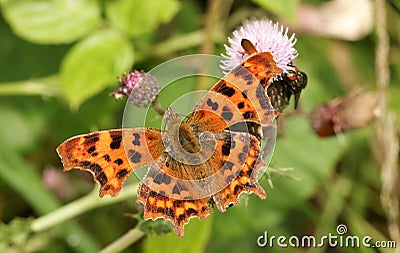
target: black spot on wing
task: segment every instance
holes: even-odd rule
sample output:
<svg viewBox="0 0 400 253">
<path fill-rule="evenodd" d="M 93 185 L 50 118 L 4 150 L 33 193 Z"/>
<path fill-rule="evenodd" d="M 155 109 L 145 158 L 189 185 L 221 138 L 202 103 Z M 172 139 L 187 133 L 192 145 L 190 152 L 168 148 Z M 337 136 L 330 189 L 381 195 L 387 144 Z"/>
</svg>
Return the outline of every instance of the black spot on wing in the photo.
<svg viewBox="0 0 400 253">
<path fill-rule="evenodd" d="M 259 102 L 262 109 L 272 109 L 268 102 L 268 98 L 266 97 L 265 92 L 261 85 L 258 85 L 257 89 L 256 90 L 256 96 Z"/>
<path fill-rule="evenodd" d="M 119 149 L 121 144 L 122 138 L 122 134 L 120 133 L 110 132 L 110 136 L 112 140 L 112 142 L 110 144 L 110 148 L 113 149 Z"/>
<path fill-rule="evenodd" d="M 140 146 L 140 135 L 137 133 L 133 133 L 134 140 L 132 142 L 133 145 L 136 146 Z"/>
<path fill-rule="evenodd" d="M 186 215 L 184 214 L 180 214 L 182 215 L 179 215 L 177 220 L 179 224 L 180 223 L 182 222 L 186 219 Z"/>
<path fill-rule="evenodd" d="M 164 173 L 160 173 L 156 175 L 153 180 L 154 183 L 159 184 L 163 183 L 167 184 L 167 185 L 171 183 L 171 177 L 168 175 Z"/>
<path fill-rule="evenodd" d="M 249 146 L 248 145 L 244 145 L 242 149 L 243 153 L 244 153 L 248 154 L 249 150 Z"/>
<path fill-rule="evenodd" d="M 239 153 L 238 158 L 241 164 L 244 164 L 247 158 L 247 153 Z"/>
<path fill-rule="evenodd" d="M 96 178 L 99 182 L 101 185 L 105 185 L 108 181 L 107 177 L 104 172 L 102 172 L 96 176 Z"/>
<path fill-rule="evenodd" d="M 237 195 L 239 191 L 241 191 L 243 188 L 243 186 L 239 184 L 235 186 L 234 190 L 234 194 Z"/>
<path fill-rule="evenodd" d="M 165 197 L 168 197 L 165 191 L 161 190 L 157 193 L 159 193 L 159 195 L 161 195 Z"/>
<path fill-rule="evenodd" d="M 216 111 L 218 108 L 218 103 L 214 102 L 211 102 L 213 101 L 209 98 L 207 101 L 207 105 L 211 107 L 212 109 L 212 110 Z"/>
<path fill-rule="evenodd" d="M 182 207 L 183 205 L 183 201 L 181 200 L 176 200 L 173 202 L 173 206 L 176 207 Z"/>
<path fill-rule="evenodd" d="M 95 150 L 96 152 L 96 146 L 91 146 L 91 147 L 87 149 L 87 152 L 90 154 L 94 152 Z"/>
<path fill-rule="evenodd" d="M 108 154 L 104 154 L 106 155 L 103 155 L 103 158 L 106 160 L 104 161 L 110 162 L 111 160 L 110 156 Z"/>
<path fill-rule="evenodd" d="M 79 161 L 80 166 L 85 167 L 85 168 L 90 166 L 91 164 L 91 162 L 89 161 L 84 160 L 80 162 Z"/>
<path fill-rule="evenodd" d="M 123 164 L 123 160 L 120 158 L 117 159 L 113 162 L 118 165 L 122 165 Z"/>
<path fill-rule="evenodd" d="M 227 138 L 222 146 L 222 154 L 225 156 L 229 156 L 230 152 L 230 150 L 234 148 L 236 144 L 236 143 L 229 138 L 228 140 Z"/>
<path fill-rule="evenodd" d="M 249 119 L 253 118 L 253 112 L 249 111 L 248 111 L 244 113 L 243 116 L 245 119 Z"/>
<path fill-rule="evenodd" d="M 91 133 L 93 134 L 89 134 L 83 137 L 85 138 L 84 145 L 89 146 L 94 144 L 99 141 L 99 133 Z"/>
<path fill-rule="evenodd" d="M 100 174 L 103 170 L 101 166 L 99 164 L 95 163 L 90 163 L 88 167 L 92 172 L 96 175 Z"/>
<path fill-rule="evenodd" d="M 246 68 L 241 65 L 240 65 L 237 67 L 232 71 L 233 73 L 236 77 L 243 76 L 249 73 L 249 72 Z"/>
<path fill-rule="evenodd" d="M 128 173 L 129 172 L 125 169 L 123 169 L 117 172 L 117 177 L 120 178 L 124 178 Z"/>
<path fill-rule="evenodd" d="M 171 208 L 167 208 L 165 209 L 165 213 L 167 216 L 174 217 L 175 217 L 175 214 L 173 209 Z"/>
<path fill-rule="evenodd" d="M 220 93 L 228 97 L 232 97 L 235 93 L 235 91 L 232 87 L 228 87 L 224 81 L 216 90 L 216 92 Z"/>
<path fill-rule="evenodd" d="M 130 158 L 131 162 L 135 163 L 139 163 L 141 161 L 142 155 L 138 152 L 134 150 L 130 149 L 128 152 L 128 157 Z"/>
<path fill-rule="evenodd" d="M 197 210 L 196 210 L 192 208 L 188 208 L 186 211 L 186 215 L 191 216 L 193 214 L 197 215 L 195 214 L 197 214 Z"/>
<path fill-rule="evenodd" d="M 224 106 L 223 108 L 223 112 L 221 114 L 222 118 L 227 121 L 231 120 L 233 118 L 233 114 L 229 108 L 230 107 Z"/>
<path fill-rule="evenodd" d="M 225 169 L 232 170 L 234 165 L 232 162 L 228 161 L 226 162 L 225 163 L 223 167 Z"/>
<path fill-rule="evenodd" d="M 248 82 L 246 82 L 247 85 L 251 85 L 253 82 L 253 75 L 251 74 L 246 75 L 244 76 L 244 80 Z"/>
<path fill-rule="evenodd" d="M 232 182 L 235 178 L 233 175 L 228 175 L 230 176 L 226 177 L 226 179 L 225 179 L 227 184 L 231 184 Z"/>
<path fill-rule="evenodd" d="M 183 185 L 178 183 L 173 187 L 173 193 L 176 194 L 180 194 L 181 191 L 185 191 L 189 190 Z"/>
</svg>

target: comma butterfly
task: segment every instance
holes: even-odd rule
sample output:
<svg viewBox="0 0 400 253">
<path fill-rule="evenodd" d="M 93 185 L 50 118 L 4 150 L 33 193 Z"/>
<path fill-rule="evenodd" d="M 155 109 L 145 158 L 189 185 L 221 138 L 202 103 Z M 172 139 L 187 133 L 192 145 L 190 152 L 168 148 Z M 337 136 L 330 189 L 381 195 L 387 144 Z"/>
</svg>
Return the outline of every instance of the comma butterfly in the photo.
<svg viewBox="0 0 400 253">
<path fill-rule="evenodd" d="M 275 77 L 283 74 L 283 70 L 277 66 L 270 52 L 258 52 L 250 41 L 242 39 L 242 47 L 250 56 L 220 80 L 215 85 L 197 104 L 192 112 L 184 120 L 169 109 L 166 116 L 166 130 L 161 130 L 154 128 L 137 128 L 101 131 L 70 138 L 60 145 L 57 150 L 66 171 L 77 168 L 91 172 L 100 186 L 100 196 L 108 195 L 115 196 L 120 192 L 123 183 L 131 172 L 146 165 L 150 166 L 138 189 L 138 199 L 144 206 L 144 219 L 165 218 L 171 220 L 178 236 L 184 236 L 183 226 L 194 216 L 204 220 L 212 211 L 209 206 L 214 205 L 223 213 L 228 207 L 237 203 L 241 192 L 254 193 L 262 199 L 266 199 L 266 193 L 257 181 L 259 171 L 264 165 L 258 136 L 250 131 L 238 130 L 234 127 L 242 122 L 262 126 L 271 125 L 279 113 L 271 104 L 266 94 L 267 87 L 273 83 Z"/>
</svg>

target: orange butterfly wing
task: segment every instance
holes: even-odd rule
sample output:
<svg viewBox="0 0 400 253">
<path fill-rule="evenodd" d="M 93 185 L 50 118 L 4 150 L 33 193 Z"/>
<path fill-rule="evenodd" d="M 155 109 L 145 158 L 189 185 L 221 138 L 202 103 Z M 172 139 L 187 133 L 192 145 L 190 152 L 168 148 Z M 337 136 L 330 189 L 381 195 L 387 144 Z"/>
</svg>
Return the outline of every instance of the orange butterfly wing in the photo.
<svg viewBox="0 0 400 253">
<path fill-rule="evenodd" d="M 95 181 L 99 183 L 100 187 L 100 196 L 108 195 L 115 196 L 119 194 L 123 183 L 127 177 L 133 170 L 144 166 L 150 164 L 160 156 L 164 151 L 161 139 L 161 134 L 160 130 L 151 128 L 133 128 L 135 129 L 113 130 L 102 131 L 76 136 L 71 138 L 62 143 L 57 149 L 58 155 L 61 157 L 65 172 L 75 168 L 79 168 L 93 174 Z"/>
<path fill-rule="evenodd" d="M 225 76 L 206 94 L 194 108 L 195 112 L 190 115 L 187 122 L 199 125 L 202 131 L 207 131 L 218 132 L 223 130 L 227 127 L 239 122 L 253 122 L 265 126 L 271 124 L 276 116 L 280 114 L 272 106 L 266 92 L 266 87 L 272 83 L 274 77 L 282 73 L 281 69 L 277 67 L 270 53 L 256 53 L 251 56 Z"/>
<path fill-rule="evenodd" d="M 261 155 L 258 139 L 246 133 L 225 132 L 217 133 L 216 150 L 211 158 L 199 165 L 190 165 L 179 163 L 167 155 L 162 156 L 157 163 L 150 166 L 149 170 L 138 189 L 138 198 L 144 206 L 144 219 L 154 219 L 163 217 L 172 221 L 178 236 L 184 236 L 183 226 L 194 216 L 203 219 L 213 211 L 208 206 L 213 200 L 220 212 L 225 212 L 227 207 L 238 202 L 238 197 L 242 192 L 255 193 L 262 199 L 266 198 L 265 192 L 257 181 L 258 171 L 264 164 Z M 205 178 L 193 171 L 201 171 L 210 177 Z"/>
</svg>

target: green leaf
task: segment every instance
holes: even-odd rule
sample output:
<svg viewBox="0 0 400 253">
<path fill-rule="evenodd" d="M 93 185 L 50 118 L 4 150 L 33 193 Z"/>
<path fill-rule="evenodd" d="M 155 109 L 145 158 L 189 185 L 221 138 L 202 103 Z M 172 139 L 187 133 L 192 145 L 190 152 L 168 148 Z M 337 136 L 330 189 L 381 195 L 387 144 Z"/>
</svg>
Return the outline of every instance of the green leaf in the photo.
<svg viewBox="0 0 400 253">
<path fill-rule="evenodd" d="M 82 102 L 101 91 L 110 84 L 116 84 L 118 76 L 123 72 L 129 70 L 133 63 L 133 49 L 129 41 L 112 31 L 108 30 L 102 30 L 75 45 L 66 56 L 62 64 L 61 69 L 62 88 L 68 101 L 73 109 L 77 109 Z"/>
<path fill-rule="evenodd" d="M 0 143 L 6 147 L 0 150 L 0 177 L 1 181 L 6 183 L 12 189 L 20 195 L 35 212 L 36 214 L 41 215 L 52 211 L 61 206 L 60 201 L 55 198 L 48 189 L 46 189 L 40 176 L 38 168 L 32 165 L 32 162 L 28 163 L 24 161 L 21 155 L 7 142 L 8 140 L 2 138 L 0 134 Z M 71 234 L 75 234 L 82 241 L 73 249 L 77 252 L 98 252 L 99 246 L 92 236 L 75 223 L 67 223 L 65 224 L 61 224 L 57 227 L 58 231 L 63 237 L 66 243 L 70 240 Z M 13 230 L 19 233 L 18 238 L 13 238 L 13 240 L 18 239 L 18 242 L 24 242 L 24 229 Z M 14 223 L 12 227 L 27 227 L 22 223 Z M 4 230 L 4 226 L 0 232 L 0 241 L 3 242 Z M 5 246 L 0 243 L 0 252 L 9 252 L 3 250 Z"/>
<path fill-rule="evenodd" d="M 70 43 L 86 35 L 94 29 L 99 26 L 100 20 L 100 11 L 96 0 L 40 0 L 36 1 L 24 0 L 14 1 L 16 0 L 0 0 L 0 5 L 4 16 L 6 20 L 10 25 L 15 33 L 26 40 L 42 44 L 51 44 Z"/>
<path fill-rule="evenodd" d="M 144 239 L 143 244 L 142 252 L 146 253 L 161 252 L 167 252 L 184 253 L 188 252 L 195 253 L 199 253 L 204 252 L 210 238 L 212 223 L 213 220 L 212 215 L 206 218 L 206 220 L 200 220 L 196 218 L 190 220 L 190 221 L 185 227 L 185 233 L 184 237 L 177 237 L 175 232 L 164 234 L 159 236 L 151 234 Z"/>
<path fill-rule="evenodd" d="M 107 17 L 113 25 L 134 37 L 137 37 L 152 32 L 161 24 L 169 22 L 174 16 L 179 9 L 179 2 L 175 0 L 166 0 L 162 1 L 156 0 L 117 0 L 113 1 L 107 1 L 106 6 L 106 15 Z"/>
<path fill-rule="evenodd" d="M 293 117 L 284 121 L 285 127 L 285 136 L 277 140 L 272 161 L 272 166 L 279 168 L 294 168 L 292 174 L 302 179 L 301 181 L 296 181 L 285 178 L 272 178 L 274 185 L 274 192 L 270 194 L 270 201 L 282 206 L 285 205 L 286 210 L 290 206 L 295 206 L 302 203 L 327 179 L 334 169 L 338 160 L 344 151 L 345 146 L 341 145 L 337 138 L 320 138 L 312 131 L 307 118 L 303 117 Z"/>
<path fill-rule="evenodd" d="M 254 0 L 252 1 L 259 5 L 263 8 L 277 15 L 287 18 L 292 21 L 296 21 L 297 20 L 296 11 L 297 6 L 299 2 L 299 0 L 287 0 L 283 1 L 269 0 Z"/>
</svg>

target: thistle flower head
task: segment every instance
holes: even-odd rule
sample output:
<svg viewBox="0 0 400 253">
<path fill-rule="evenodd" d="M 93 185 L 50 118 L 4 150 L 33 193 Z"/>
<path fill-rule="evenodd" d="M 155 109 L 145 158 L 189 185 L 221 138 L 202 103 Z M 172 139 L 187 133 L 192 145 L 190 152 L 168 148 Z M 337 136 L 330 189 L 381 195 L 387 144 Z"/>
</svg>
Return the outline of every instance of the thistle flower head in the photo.
<svg viewBox="0 0 400 253">
<path fill-rule="evenodd" d="M 242 62 L 246 58 L 248 57 L 241 45 L 242 39 L 247 39 L 255 46 L 258 52 L 270 52 L 272 55 L 274 60 L 279 68 L 280 68 L 285 72 L 294 69 L 290 64 L 297 56 L 297 52 L 294 48 L 296 41 L 295 35 L 293 34 L 289 37 L 288 32 L 288 28 L 284 29 L 284 27 L 278 24 L 268 20 L 248 20 L 242 23 L 244 24 L 233 32 L 233 36 L 228 38 L 229 45 L 225 45 L 226 55 L 223 54 L 220 66 L 224 73 L 227 73 Z"/>
<path fill-rule="evenodd" d="M 145 107 L 149 106 L 157 95 L 160 89 L 159 84 L 155 77 L 150 74 L 143 71 L 134 70 L 128 73 L 124 73 L 119 79 L 118 87 L 113 91 L 110 95 L 115 97 L 117 100 L 124 97 L 129 97 L 129 100 L 134 104 L 139 107 Z"/>
</svg>

